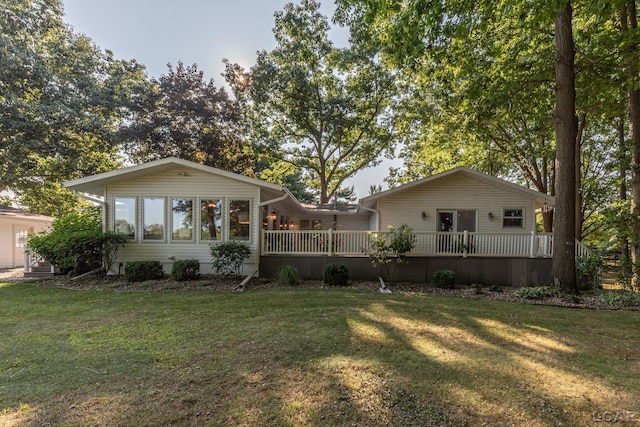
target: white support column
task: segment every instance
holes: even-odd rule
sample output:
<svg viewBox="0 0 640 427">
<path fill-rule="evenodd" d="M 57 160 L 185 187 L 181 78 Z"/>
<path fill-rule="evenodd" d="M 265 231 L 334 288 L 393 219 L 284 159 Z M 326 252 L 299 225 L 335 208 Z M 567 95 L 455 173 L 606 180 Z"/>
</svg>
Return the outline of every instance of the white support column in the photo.
<svg viewBox="0 0 640 427">
<path fill-rule="evenodd" d="M 331 227 L 328 231 L 328 254 L 329 256 L 333 255 L 333 238 L 334 238 L 333 234 L 333 230 Z"/>
<path fill-rule="evenodd" d="M 468 254 L 468 247 L 469 239 L 468 230 L 464 230 L 463 235 L 463 258 L 467 258 Z"/>
<path fill-rule="evenodd" d="M 536 256 L 536 244 L 535 246 L 536 241 L 536 237 L 535 230 L 533 230 L 532 232 L 531 230 L 530 249 L 530 258 L 535 258 Z"/>
</svg>

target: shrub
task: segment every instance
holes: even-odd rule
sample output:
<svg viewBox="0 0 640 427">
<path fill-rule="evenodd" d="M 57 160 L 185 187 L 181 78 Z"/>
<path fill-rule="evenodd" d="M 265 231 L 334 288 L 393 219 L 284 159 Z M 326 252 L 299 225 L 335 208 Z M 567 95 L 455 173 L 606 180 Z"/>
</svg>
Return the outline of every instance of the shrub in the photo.
<svg viewBox="0 0 640 427">
<path fill-rule="evenodd" d="M 340 263 L 328 263 L 324 269 L 323 274 L 323 282 L 331 286 L 347 286 L 349 278 L 349 273 L 348 269 L 344 264 Z"/>
<path fill-rule="evenodd" d="M 299 273 L 295 267 L 289 264 L 281 265 L 276 273 L 275 278 L 278 283 L 283 286 L 295 286 L 299 285 L 300 281 L 300 277 Z"/>
<path fill-rule="evenodd" d="M 578 257 L 576 260 L 576 267 L 581 278 L 580 285 L 580 289 L 602 289 L 602 274 L 603 258 L 598 254 L 594 252 L 591 252 L 587 255 Z"/>
<path fill-rule="evenodd" d="M 173 264 L 171 272 L 171 279 L 178 281 L 184 281 L 195 280 L 199 278 L 200 274 L 200 261 L 193 259 L 189 260 L 176 260 Z"/>
<path fill-rule="evenodd" d="M 210 251 L 212 258 L 212 266 L 215 272 L 227 276 L 232 276 L 230 275 L 241 276 L 244 260 L 248 258 L 251 252 L 249 247 L 244 243 L 234 240 L 223 242 L 224 243 L 212 243 L 210 246 Z"/>
<path fill-rule="evenodd" d="M 448 270 L 440 270 L 435 272 L 432 278 L 433 285 L 439 288 L 449 289 L 453 289 L 455 286 L 455 272 Z"/>
<path fill-rule="evenodd" d="M 640 306 L 640 294 L 632 292 L 624 291 L 626 292 L 607 292 L 602 294 L 599 298 L 601 302 L 610 305 L 618 307 Z"/>
<path fill-rule="evenodd" d="M 557 288 L 549 286 L 537 286 L 535 287 L 523 287 L 518 290 L 513 294 L 516 296 L 525 299 L 539 299 L 558 296 L 561 294 Z"/>
<path fill-rule="evenodd" d="M 388 280 L 392 283 L 395 270 L 395 266 L 406 262 L 405 254 L 412 250 L 416 242 L 416 238 L 408 225 L 401 225 L 398 229 L 394 229 L 392 226 L 388 226 L 388 233 L 369 233 L 369 243 L 368 248 L 361 248 L 362 252 L 369 256 L 373 267 L 380 265 L 382 270 L 386 270 Z"/>
<path fill-rule="evenodd" d="M 104 272 L 107 272 L 117 257 L 118 249 L 124 246 L 127 241 L 126 236 L 111 232 L 102 232 L 100 209 L 89 209 L 89 210 L 72 214 L 66 217 L 57 219 L 53 222 L 51 231 L 31 238 L 29 242 L 29 250 L 48 261 L 59 271 L 64 274 L 69 273 L 76 275 L 102 268 Z"/>
<path fill-rule="evenodd" d="M 125 263 L 125 279 L 129 282 L 141 282 L 158 279 L 163 277 L 163 273 L 162 264 L 158 261 L 133 261 Z"/>
</svg>

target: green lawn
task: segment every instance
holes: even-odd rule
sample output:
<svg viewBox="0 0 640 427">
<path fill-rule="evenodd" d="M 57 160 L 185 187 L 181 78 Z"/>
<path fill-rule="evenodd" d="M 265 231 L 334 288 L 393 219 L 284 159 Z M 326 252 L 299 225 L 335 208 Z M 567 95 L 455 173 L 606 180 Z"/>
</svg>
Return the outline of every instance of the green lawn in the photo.
<svg viewBox="0 0 640 427">
<path fill-rule="evenodd" d="M 264 289 L 236 293 L 216 291 L 162 292 L 70 291 L 28 284 L 0 283 L 0 426 L 47 425 L 157 426 L 162 425 L 336 426 L 523 425 L 531 426 L 592 425 L 604 420 L 640 420 L 640 313 L 636 311 L 592 311 L 416 294 L 382 294 L 334 289 Z"/>
</svg>

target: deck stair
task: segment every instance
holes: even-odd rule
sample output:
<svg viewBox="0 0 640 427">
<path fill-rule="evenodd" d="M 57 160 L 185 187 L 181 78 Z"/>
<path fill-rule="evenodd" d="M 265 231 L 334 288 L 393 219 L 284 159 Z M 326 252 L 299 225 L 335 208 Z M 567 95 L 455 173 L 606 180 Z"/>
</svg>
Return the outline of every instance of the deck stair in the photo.
<svg viewBox="0 0 640 427">
<path fill-rule="evenodd" d="M 39 261 L 39 262 L 31 266 L 28 271 L 24 271 L 24 278 L 39 278 L 53 276 L 53 271 L 52 267 L 50 263 L 46 261 Z"/>
</svg>

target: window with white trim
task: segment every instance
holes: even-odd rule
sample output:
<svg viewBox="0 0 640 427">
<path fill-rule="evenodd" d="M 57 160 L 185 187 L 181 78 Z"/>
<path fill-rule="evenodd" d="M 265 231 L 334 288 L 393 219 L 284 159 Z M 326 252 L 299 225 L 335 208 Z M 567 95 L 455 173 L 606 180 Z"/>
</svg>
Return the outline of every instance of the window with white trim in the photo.
<svg viewBox="0 0 640 427">
<path fill-rule="evenodd" d="M 125 235 L 130 240 L 135 240 L 136 236 L 136 197 L 115 197 L 114 200 L 113 214 L 114 222 L 114 231 Z"/>
<path fill-rule="evenodd" d="M 143 199 L 143 240 L 148 241 L 163 241 L 165 238 L 165 198 L 148 197 Z"/>
<path fill-rule="evenodd" d="M 242 240 L 246 241 L 250 240 L 250 200 L 231 200 L 229 203 L 229 240 Z"/>
<path fill-rule="evenodd" d="M 193 226 L 193 199 L 184 198 L 173 198 L 171 201 L 171 212 L 172 228 L 171 239 L 175 241 L 191 241 L 194 239 Z"/>
<path fill-rule="evenodd" d="M 505 208 L 503 212 L 503 227 L 515 227 L 524 228 L 524 209 L 518 208 Z"/>
<path fill-rule="evenodd" d="M 218 241 L 222 239 L 222 206 L 223 202 L 221 199 L 213 198 L 200 199 L 200 241 Z"/>
</svg>

